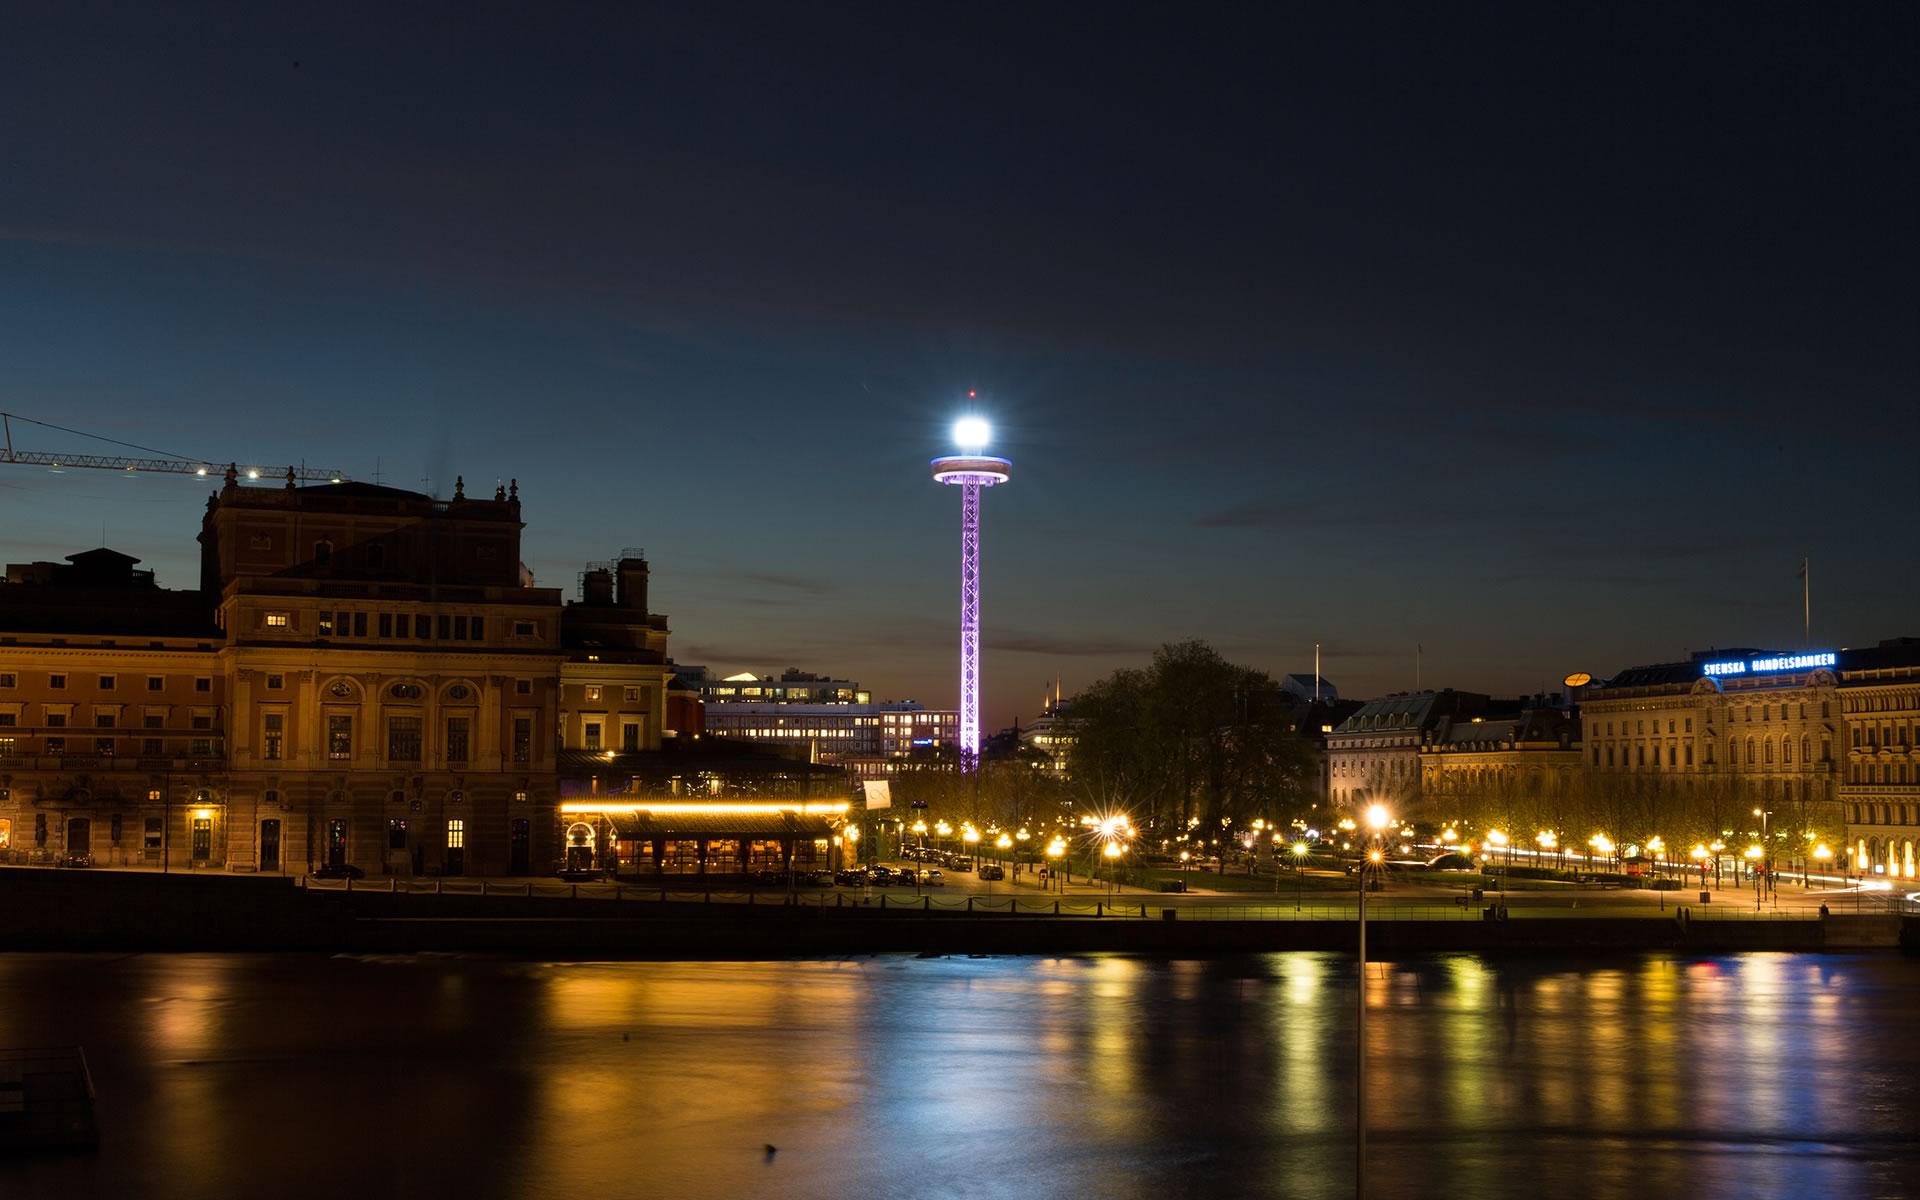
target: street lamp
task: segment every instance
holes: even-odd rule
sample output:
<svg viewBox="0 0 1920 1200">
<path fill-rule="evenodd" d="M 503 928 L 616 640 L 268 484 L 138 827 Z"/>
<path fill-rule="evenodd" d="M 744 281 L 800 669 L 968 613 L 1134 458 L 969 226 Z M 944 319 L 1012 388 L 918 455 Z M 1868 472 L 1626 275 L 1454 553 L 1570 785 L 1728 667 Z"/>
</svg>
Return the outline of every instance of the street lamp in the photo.
<svg viewBox="0 0 1920 1200">
<path fill-rule="evenodd" d="M 1764 852 L 1759 844 L 1749 846 L 1744 855 L 1749 861 L 1755 864 L 1756 873 L 1758 869 L 1758 865 Z M 1755 882 L 1756 912 L 1761 908 L 1761 890 L 1760 881 L 1757 876 Z"/>
<path fill-rule="evenodd" d="M 1376 843 L 1391 820 L 1385 806 L 1374 804 L 1366 810 L 1365 819 L 1375 843 L 1362 863 L 1358 873 L 1360 886 L 1357 905 L 1358 959 L 1356 1066 L 1356 1154 L 1355 1165 L 1356 1199 L 1361 1200 L 1365 1194 L 1366 1089 L 1366 969 L 1365 907 L 1368 884 L 1367 871 L 1369 863 L 1379 863 L 1381 856 Z"/>
<path fill-rule="evenodd" d="M 1050 861 L 1050 874 L 1058 878 L 1061 870 L 1061 861 L 1067 850 L 1066 842 L 1057 834 L 1049 843 L 1045 850 L 1046 855 Z M 1063 895 L 1065 890 L 1065 880 L 1059 879 L 1059 888 Z"/>
<path fill-rule="evenodd" d="M 1300 911 L 1302 903 L 1304 886 L 1303 877 L 1304 862 L 1309 852 L 1309 845 L 1304 841 L 1296 841 L 1290 849 L 1296 864 L 1296 912 Z"/>
<path fill-rule="evenodd" d="M 998 836 L 994 843 L 995 847 L 1003 853 L 1000 857 L 1004 860 L 1004 852 L 1012 848 L 1013 844 L 1012 838 L 1003 831 Z M 992 879 L 988 880 L 988 895 L 991 896 Z"/>
<path fill-rule="evenodd" d="M 1118 840 L 1108 840 L 1104 847 L 1103 854 L 1109 861 L 1109 902 L 1111 903 L 1115 892 L 1117 861 L 1122 852 L 1121 845 Z"/>
<path fill-rule="evenodd" d="M 980 833 L 970 823 L 963 826 L 961 837 L 968 849 L 969 858 L 975 857 L 975 850 L 980 840 Z M 976 857 L 973 866 L 977 873 L 978 862 Z"/>
<path fill-rule="evenodd" d="M 1819 843 L 1811 852 L 1814 859 L 1821 864 L 1821 868 L 1824 872 L 1828 864 L 1833 857 L 1833 852 L 1825 843 Z"/>
<path fill-rule="evenodd" d="M 1757 807 L 1753 810 L 1753 815 L 1760 817 L 1762 822 L 1761 839 L 1763 861 L 1759 869 L 1759 876 L 1756 880 L 1756 910 L 1759 906 L 1759 894 L 1762 887 L 1771 887 L 1770 855 L 1771 851 L 1768 829 L 1771 811 Z"/>
<path fill-rule="evenodd" d="M 1709 849 L 1703 844 L 1696 844 L 1689 853 L 1691 858 L 1698 864 L 1701 887 L 1706 888 L 1706 860 L 1709 855 Z"/>
</svg>

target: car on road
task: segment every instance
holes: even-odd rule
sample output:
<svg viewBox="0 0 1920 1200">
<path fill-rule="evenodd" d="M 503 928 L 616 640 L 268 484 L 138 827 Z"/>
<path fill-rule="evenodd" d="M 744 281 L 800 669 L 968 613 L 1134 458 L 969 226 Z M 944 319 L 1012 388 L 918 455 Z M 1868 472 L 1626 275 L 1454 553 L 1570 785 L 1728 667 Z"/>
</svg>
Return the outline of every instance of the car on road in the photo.
<svg viewBox="0 0 1920 1200">
<path fill-rule="evenodd" d="M 326 864 L 314 868 L 310 873 L 311 877 L 323 879 L 343 879 L 352 880 L 364 878 L 364 870 L 351 864 Z"/>
<path fill-rule="evenodd" d="M 917 884 L 919 875 L 918 869 L 913 868 L 902 868 L 896 875 L 896 883 L 901 886 L 909 886 Z"/>
<path fill-rule="evenodd" d="M 1005 880 L 1004 868 L 997 864 L 983 864 L 978 869 L 977 874 L 980 879 L 990 881 Z"/>
<path fill-rule="evenodd" d="M 973 864 L 970 858 L 963 856 L 954 856 L 947 865 L 950 869 L 956 872 L 968 872 L 972 870 Z"/>
<path fill-rule="evenodd" d="M 873 886 L 891 886 L 896 882 L 894 869 L 886 866 L 877 866 L 871 869 L 869 882 Z"/>
<path fill-rule="evenodd" d="M 835 885 L 839 886 L 856 887 L 865 886 L 869 880 L 869 873 L 863 868 L 855 868 L 836 872 L 833 878 Z"/>
<path fill-rule="evenodd" d="M 945 886 L 944 872 L 936 868 L 925 871 L 921 881 L 925 886 Z"/>
<path fill-rule="evenodd" d="M 1428 869 L 1441 870 L 1469 871 L 1474 869 L 1473 860 L 1467 855 L 1457 852 L 1446 852 L 1436 856 L 1424 864 Z"/>
</svg>

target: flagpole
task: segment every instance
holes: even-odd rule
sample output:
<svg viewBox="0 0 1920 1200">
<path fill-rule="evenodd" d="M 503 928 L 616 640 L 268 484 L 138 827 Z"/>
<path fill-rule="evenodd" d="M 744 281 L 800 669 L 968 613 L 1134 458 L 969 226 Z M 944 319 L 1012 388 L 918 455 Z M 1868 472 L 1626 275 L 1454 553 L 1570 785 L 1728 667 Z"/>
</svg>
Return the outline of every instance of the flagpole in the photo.
<svg viewBox="0 0 1920 1200">
<path fill-rule="evenodd" d="M 1810 630 L 1810 559 L 1803 557 L 1802 577 L 1803 581 L 1803 637 L 1806 648 L 1812 649 Z"/>
<path fill-rule="evenodd" d="M 1320 643 L 1316 641 L 1315 646 L 1315 674 L 1314 699 L 1317 704 L 1320 699 L 1320 680 L 1321 676 L 1320 653 Z"/>
</svg>

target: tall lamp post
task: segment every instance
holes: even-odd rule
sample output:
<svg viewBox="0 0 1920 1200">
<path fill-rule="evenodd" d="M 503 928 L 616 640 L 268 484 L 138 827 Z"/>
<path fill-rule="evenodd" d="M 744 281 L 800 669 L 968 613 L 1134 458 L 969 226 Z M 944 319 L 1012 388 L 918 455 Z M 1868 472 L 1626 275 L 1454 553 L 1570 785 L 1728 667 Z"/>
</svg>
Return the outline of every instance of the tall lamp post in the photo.
<svg viewBox="0 0 1920 1200">
<path fill-rule="evenodd" d="M 921 864 L 915 871 L 916 895 L 920 894 L 922 885 L 922 878 L 926 869 L 925 844 L 925 838 L 928 828 L 923 819 L 916 819 L 910 830 L 916 834 L 917 844 L 917 853 L 914 860 Z"/>
<path fill-rule="evenodd" d="M 1108 861 L 1109 879 L 1109 904 L 1113 901 L 1116 885 L 1117 864 L 1122 851 L 1120 842 L 1116 839 L 1107 841 L 1102 852 Z"/>
<path fill-rule="evenodd" d="M 1770 810 L 1758 807 L 1753 810 L 1753 814 L 1760 817 L 1762 822 L 1761 843 L 1763 850 L 1759 872 L 1759 877 L 1756 881 L 1756 910 L 1759 906 L 1760 894 L 1763 888 L 1771 889 L 1771 871 L 1770 867 L 1772 850 L 1769 835 Z"/>
<path fill-rule="evenodd" d="M 1355 1167 L 1356 1200 L 1364 1200 L 1365 1185 L 1367 1103 L 1366 1098 L 1366 912 L 1365 908 L 1368 885 L 1367 870 L 1370 865 L 1378 864 L 1382 858 L 1378 845 L 1381 834 L 1391 821 L 1384 806 L 1376 804 L 1366 809 L 1365 822 L 1370 832 L 1370 843 L 1358 874 L 1360 886 L 1358 904 L 1358 962 L 1356 1064 L 1356 1151 Z"/>
<path fill-rule="evenodd" d="M 969 857 L 973 859 L 973 868 L 977 875 L 979 864 L 977 856 L 977 847 L 980 840 L 980 832 L 970 823 L 966 823 L 962 831 L 962 841 L 966 844 Z"/>
<path fill-rule="evenodd" d="M 999 835 L 994 844 L 996 848 L 1002 852 L 1001 858 L 1004 859 L 1006 851 L 1011 849 L 1014 844 L 1013 839 L 1003 831 Z M 991 895 L 991 879 L 988 883 L 988 894 Z"/>
<path fill-rule="evenodd" d="M 1763 851 L 1760 845 L 1756 844 L 1749 847 L 1745 852 L 1745 857 L 1755 865 L 1756 875 L 1755 883 L 1756 913 L 1761 909 L 1761 892 L 1760 881 L 1758 877 L 1759 865 L 1763 855 Z"/>
<path fill-rule="evenodd" d="M 1300 911 L 1302 906 L 1304 885 L 1304 862 L 1309 852 L 1309 845 L 1304 841 L 1297 841 L 1292 845 L 1291 850 L 1296 866 L 1296 912 Z"/>
<path fill-rule="evenodd" d="M 1045 849 L 1045 853 L 1050 862 L 1049 870 L 1063 896 L 1065 891 L 1064 879 L 1060 879 L 1061 861 L 1067 850 L 1067 844 L 1057 836 L 1049 842 Z"/>
</svg>

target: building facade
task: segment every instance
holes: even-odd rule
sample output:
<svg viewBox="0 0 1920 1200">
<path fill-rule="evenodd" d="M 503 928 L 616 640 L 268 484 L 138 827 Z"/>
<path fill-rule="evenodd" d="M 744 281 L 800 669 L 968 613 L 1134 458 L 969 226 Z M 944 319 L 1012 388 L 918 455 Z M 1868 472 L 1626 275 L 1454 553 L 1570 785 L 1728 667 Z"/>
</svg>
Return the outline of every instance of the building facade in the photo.
<svg viewBox="0 0 1920 1200">
<path fill-rule="evenodd" d="M 1386 805 L 1398 819 L 1407 820 L 1416 816 L 1422 792 L 1421 752 L 1436 725 L 1444 719 L 1488 714 L 1491 701 L 1484 695 L 1447 689 L 1394 694 L 1366 702 L 1327 733 L 1325 755 L 1330 812 L 1341 815 L 1375 803 Z"/>
<path fill-rule="evenodd" d="M 1798 655 L 1738 648 L 1697 652 L 1687 660 L 1626 669 L 1587 691 L 1582 703 L 1584 785 L 1591 811 L 1616 839 L 1656 833 L 1675 844 L 1725 842 L 1731 855 L 1741 846 L 1765 841 L 1773 864 L 1796 870 L 1814 864 L 1813 851 L 1841 839 L 1845 826 L 1839 805 L 1840 751 L 1845 739 L 1834 653 Z"/>
<path fill-rule="evenodd" d="M 885 779 L 908 767 L 915 758 L 925 759 L 958 746 L 958 711 L 928 709 L 916 701 L 871 701 L 871 693 L 852 681 L 838 680 L 790 669 L 777 678 L 744 673 L 717 680 L 707 676 L 704 668 L 682 668 L 679 685 L 696 689 L 702 698 L 702 720 L 706 737 L 804 748 L 813 762 L 845 767 L 861 778 Z"/>
<path fill-rule="evenodd" d="M 1920 841 L 1920 639 L 1900 638 L 1881 642 L 1876 648 L 1840 652 L 1839 666 L 1840 713 L 1846 729 L 1844 770 L 1837 784 L 1846 826 L 1848 864 L 1858 872 L 1916 879 L 1916 843 Z"/>
<path fill-rule="evenodd" d="M 202 520 L 200 589 L 164 590 L 129 557 L 105 550 L 11 568 L 0 592 L 0 848 L 14 861 L 52 862 L 73 854 L 103 865 L 293 872 L 327 864 L 387 875 L 528 874 L 560 861 L 557 754 L 572 743 L 660 746 L 666 711 L 665 620 L 645 613 L 645 560 L 621 561 L 607 587 L 563 608 L 558 590 L 534 587 L 521 564 L 518 488 L 473 500 L 458 485 L 451 501 L 369 484 L 243 486 L 231 470 Z"/>
<path fill-rule="evenodd" d="M 1545 816 L 1575 792 L 1581 771 L 1580 720 L 1572 709 L 1553 704 L 1550 697 L 1538 697 L 1514 717 L 1503 718 L 1442 718 L 1426 736 L 1419 753 L 1422 790 L 1429 819 L 1448 827 L 1475 832 L 1484 824 L 1494 824 L 1518 831 L 1521 817 Z"/>
</svg>

